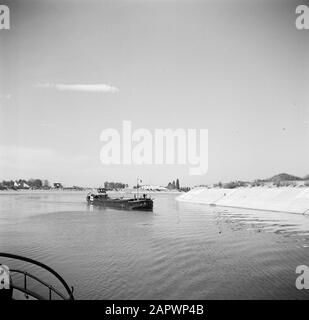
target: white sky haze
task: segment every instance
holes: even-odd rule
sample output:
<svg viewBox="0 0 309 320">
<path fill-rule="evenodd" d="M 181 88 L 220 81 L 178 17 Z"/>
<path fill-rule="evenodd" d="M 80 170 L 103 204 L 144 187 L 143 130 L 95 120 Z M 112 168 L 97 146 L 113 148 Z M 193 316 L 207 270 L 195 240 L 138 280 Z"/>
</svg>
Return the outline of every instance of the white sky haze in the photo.
<svg viewBox="0 0 309 320">
<path fill-rule="evenodd" d="M 81 1 L 39 1 L 28 0 L 24 1 L 3 1 L 11 10 L 11 30 L 0 30 L 0 180 L 19 178 L 47 178 L 52 182 L 59 181 L 68 184 L 97 186 L 108 180 L 133 184 L 139 176 L 146 183 L 166 185 L 169 181 L 179 178 L 182 185 L 195 185 L 236 179 L 245 180 L 268 177 L 283 172 L 304 176 L 309 173 L 309 30 L 297 30 L 295 26 L 297 1 L 278 0 L 264 1 Z M 200 176 L 190 176 L 186 165 L 103 166 L 100 161 L 100 133 L 107 128 L 121 129 L 123 120 L 131 120 L 134 128 L 146 128 L 151 131 L 158 128 L 209 129 L 209 168 L 207 174 Z"/>
</svg>

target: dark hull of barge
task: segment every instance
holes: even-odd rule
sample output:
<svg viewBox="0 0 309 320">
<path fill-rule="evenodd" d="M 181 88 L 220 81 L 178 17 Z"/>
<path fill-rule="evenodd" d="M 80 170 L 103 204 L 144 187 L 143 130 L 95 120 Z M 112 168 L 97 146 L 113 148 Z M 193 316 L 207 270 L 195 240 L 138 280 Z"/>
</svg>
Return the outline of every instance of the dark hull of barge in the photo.
<svg viewBox="0 0 309 320">
<path fill-rule="evenodd" d="M 127 199 L 118 199 L 99 197 L 94 197 L 91 199 L 88 195 L 87 200 L 88 205 L 93 205 L 97 206 L 114 208 L 118 209 L 131 210 L 142 210 L 151 211 L 153 208 L 153 200 L 148 198 L 144 199 L 145 198 L 141 198 L 133 199 L 135 198 Z"/>
</svg>

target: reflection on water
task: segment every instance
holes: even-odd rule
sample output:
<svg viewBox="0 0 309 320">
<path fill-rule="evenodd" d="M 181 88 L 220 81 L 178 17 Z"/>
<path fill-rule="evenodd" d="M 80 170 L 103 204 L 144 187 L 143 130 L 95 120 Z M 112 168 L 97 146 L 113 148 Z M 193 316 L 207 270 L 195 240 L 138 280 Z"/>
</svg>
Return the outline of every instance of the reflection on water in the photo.
<svg viewBox="0 0 309 320">
<path fill-rule="evenodd" d="M 154 212 L 121 211 L 87 206 L 84 192 L 61 193 L 57 192 L 25 194 L 0 194 L 0 250 L 23 255 L 42 261 L 61 273 L 68 282 L 75 287 L 76 298 L 97 299 L 272 299 L 303 299 L 309 297 L 309 293 L 295 289 L 295 270 L 298 265 L 304 264 L 309 265 L 309 217 L 294 214 L 276 213 L 235 209 L 228 209 L 175 202 L 175 195 L 155 194 Z"/>
<path fill-rule="evenodd" d="M 218 208 L 214 211 L 218 216 L 218 220 L 221 220 L 225 222 L 233 222 L 237 223 L 238 227 L 247 230 L 254 230 L 258 232 L 267 231 L 284 235 L 288 237 L 297 236 L 303 247 L 309 247 L 309 216 L 307 215 L 276 212 L 270 212 L 255 210 L 246 210 L 229 208 L 229 209 Z"/>
</svg>

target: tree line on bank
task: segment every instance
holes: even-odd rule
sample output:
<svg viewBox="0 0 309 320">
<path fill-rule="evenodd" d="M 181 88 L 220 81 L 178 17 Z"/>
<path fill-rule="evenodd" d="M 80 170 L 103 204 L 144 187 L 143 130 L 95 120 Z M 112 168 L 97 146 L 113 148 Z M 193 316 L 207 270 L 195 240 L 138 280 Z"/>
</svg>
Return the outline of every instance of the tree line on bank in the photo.
<svg viewBox="0 0 309 320">
<path fill-rule="evenodd" d="M 175 180 L 174 180 L 171 182 L 169 182 L 166 188 L 170 190 L 177 190 L 187 192 L 191 189 L 188 187 L 181 187 L 180 184 L 178 177 L 175 182 Z"/>
<path fill-rule="evenodd" d="M 127 188 L 128 188 L 128 184 L 126 184 L 118 182 L 110 182 L 106 181 L 105 183 L 104 181 L 104 188 L 108 190 L 122 189 Z"/>
<path fill-rule="evenodd" d="M 50 188 L 50 184 L 48 180 L 34 179 L 24 180 L 26 179 L 19 179 L 17 180 L 3 180 L 0 184 L 0 189 L 48 189 Z"/>
<path fill-rule="evenodd" d="M 179 190 L 180 189 L 180 185 L 178 177 L 176 180 L 177 181 L 173 180 L 173 181 L 168 183 L 167 188 L 167 189 L 171 190 L 175 190 L 175 189 Z"/>
<path fill-rule="evenodd" d="M 280 173 L 269 178 L 263 179 L 256 179 L 253 181 L 233 181 L 225 183 L 219 182 L 212 186 L 218 188 L 223 188 L 232 189 L 240 187 L 261 187 L 265 186 L 274 187 L 285 187 L 289 186 L 291 187 L 302 186 L 309 187 L 309 175 L 303 176 L 305 177 L 300 177 L 293 175 L 285 173 Z"/>
<path fill-rule="evenodd" d="M 40 189 L 46 190 L 53 189 L 71 189 L 78 190 L 83 188 L 78 187 L 74 186 L 70 188 L 64 188 L 61 183 L 55 183 L 51 184 L 47 179 L 36 179 L 30 178 L 32 179 L 4 180 L 0 183 L 0 190 L 4 190 L 33 189 L 35 190 Z M 128 184 L 119 182 L 115 182 L 105 181 L 104 184 L 104 188 L 108 190 L 118 190 L 128 188 Z M 188 187 L 181 187 L 178 177 L 177 179 L 171 182 L 170 181 L 166 187 L 169 190 L 189 191 L 191 189 Z"/>
</svg>

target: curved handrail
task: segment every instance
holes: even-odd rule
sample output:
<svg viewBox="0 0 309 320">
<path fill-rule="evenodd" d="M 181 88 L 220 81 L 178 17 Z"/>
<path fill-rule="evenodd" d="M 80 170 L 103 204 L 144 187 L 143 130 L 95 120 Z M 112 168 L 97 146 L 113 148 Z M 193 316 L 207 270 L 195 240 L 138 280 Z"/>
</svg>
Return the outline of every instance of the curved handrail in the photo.
<svg viewBox="0 0 309 320">
<path fill-rule="evenodd" d="M 44 297 L 28 289 L 25 289 L 19 286 L 12 284 L 12 288 L 18 291 L 23 293 L 28 296 L 30 296 L 36 299 L 37 300 L 45 300 Z"/>
<path fill-rule="evenodd" d="M 69 296 L 70 301 L 71 300 L 74 300 L 73 292 L 73 288 L 72 286 L 72 290 L 65 281 L 58 273 L 48 266 L 40 262 L 36 261 L 32 259 L 17 255 L 6 253 L 4 253 L 0 252 L 0 257 L 2 257 L 11 258 L 11 259 L 24 261 L 38 266 L 48 271 L 56 277 L 60 282 L 66 290 Z M 42 283 L 41 279 L 40 282 Z"/>
<path fill-rule="evenodd" d="M 27 272 L 15 269 L 10 269 L 10 273 L 18 273 L 23 275 L 26 277 L 27 277 L 31 278 L 40 283 L 44 286 L 48 288 L 48 289 L 56 294 L 64 300 L 66 300 L 66 298 L 64 295 L 51 285 L 50 285 L 46 282 L 31 274 Z M 16 289 L 18 289 L 17 287 Z"/>
</svg>

